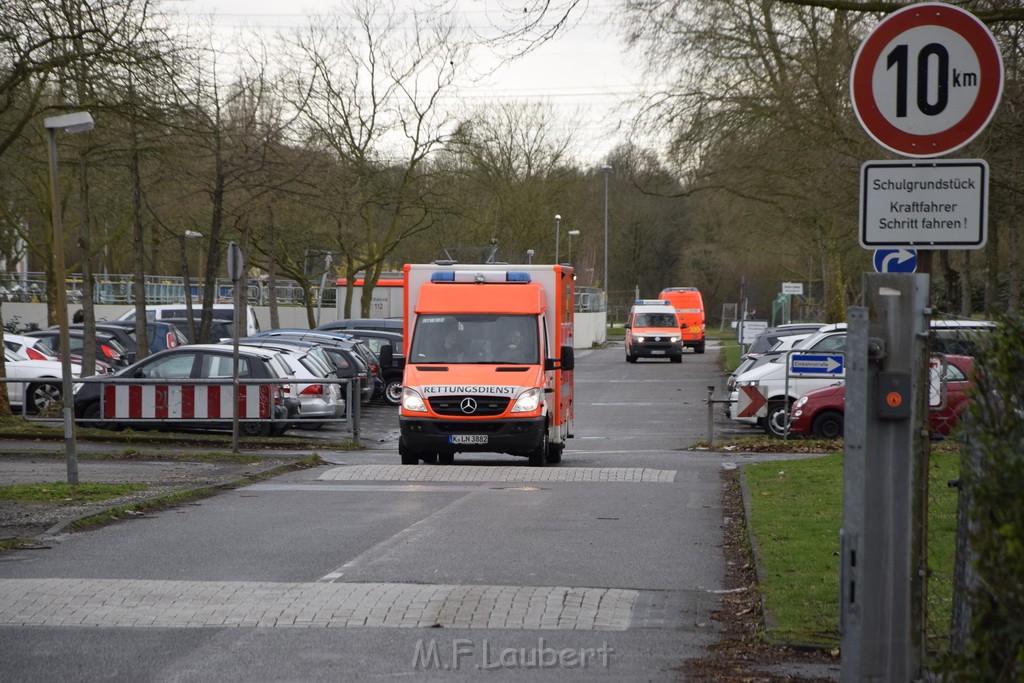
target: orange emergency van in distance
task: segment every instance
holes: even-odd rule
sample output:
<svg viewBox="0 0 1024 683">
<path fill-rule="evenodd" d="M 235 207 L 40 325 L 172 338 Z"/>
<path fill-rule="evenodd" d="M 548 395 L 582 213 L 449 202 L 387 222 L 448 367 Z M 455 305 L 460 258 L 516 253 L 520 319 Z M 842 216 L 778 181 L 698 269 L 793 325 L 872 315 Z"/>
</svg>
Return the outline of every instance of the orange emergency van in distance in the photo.
<svg viewBox="0 0 1024 683">
<path fill-rule="evenodd" d="M 532 466 L 560 462 L 566 439 L 570 438 L 573 415 L 573 321 L 574 273 L 570 266 L 555 265 L 458 264 L 448 261 L 431 264 L 408 264 L 404 269 L 406 363 L 399 420 L 400 430 L 399 450 L 402 464 L 432 463 L 451 464 L 459 452 L 495 452 L 527 457 Z"/>
<path fill-rule="evenodd" d="M 629 312 L 625 326 L 625 353 L 627 362 L 635 363 L 639 357 L 654 358 L 667 358 L 674 363 L 681 363 L 683 350 L 681 332 L 674 307 L 669 301 L 657 299 L 648 300 L 638 299 L 634 303 Z"/>
<path fill-rule="evenodd" d="M 705 309 L 700 291 L 693 287 L 670 287 L 662 290 L 658 298 L 669 301 L 675 308 L 681 332 L 684 347 L 693 348 L 696 353 L 705 353 Z"/>
</svg>

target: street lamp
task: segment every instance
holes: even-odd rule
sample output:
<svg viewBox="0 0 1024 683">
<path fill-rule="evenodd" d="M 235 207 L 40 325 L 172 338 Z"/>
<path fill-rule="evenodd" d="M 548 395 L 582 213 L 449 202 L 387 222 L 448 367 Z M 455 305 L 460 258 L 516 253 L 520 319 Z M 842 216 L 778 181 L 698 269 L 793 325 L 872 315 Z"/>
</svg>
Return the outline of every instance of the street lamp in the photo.
<svg viewBox="0 0 1024 683">
<path fill-rule="evenodd" d="M 54 294 L 59 333 L 59 343 L 61 359 L 62 388 L 61 393 L 68 484 L 76 486 L 78 482 L 78 469 L 73 410 L 73 390 L 65 275 L 63 235 L 59 202 L 56 138 L 56 130 L 61 129 L 70 134 L 91 131 L 94 126 L 93 117 L 87 112 L 77 112 L 63 115 L 44 118 L 43 125 L 47 129 L 51 194 L 51 211 L 53 235 L 54 267 L 56 284 Z"/>
<path fill-rule="evenodd" d="M 608 164 L 604 164 L 601 169 L 604 173 L 604 265 L 603 278 L 605 306 L 606 312 L 608 307 L 608 286 L 609 282 L 608 273 L 608 185 L 610 172 L 612 171 L 612 166 Z"/>
<path fill-rule="evenodd" d="M 528 264 L 532 264 L 533 257 L 535 253 L 533 249 L 528 249 L 526 252 Z"/>
<path fill-rule="evenodd" d="M 555 264 L 559 264 L 559 248 L 560 226 L 561 217 L 559 214 L 554 216 L 556 227 L 555 254 Z"/>
<path fill-rule="evenodd" d="M 572 238 L 579 236 L 580 232 L 578 229 L 568 231 L 569 241 L 568 260 L 567 258 L 568 263 L 572 264 L 572 255 L 571 257 L 572 249 Z"/>
<path fill-rule="evenodd" d="M 192 230 L 186 230 L 181 237 L 181 255 L 183 266 L 185 302 L 186 304 L 186 321 L 189 339 L 194 342 L 198 341 L 195 326 L 193 303 L 191 289 L 191 279 L 188 266 L 188 262 L 185 245 L 185 239 L 198 239 L 203 237 L 203 233 Z M 200 279 L 202 275 L 202 269 L 199 267 Z"/>
</svg>

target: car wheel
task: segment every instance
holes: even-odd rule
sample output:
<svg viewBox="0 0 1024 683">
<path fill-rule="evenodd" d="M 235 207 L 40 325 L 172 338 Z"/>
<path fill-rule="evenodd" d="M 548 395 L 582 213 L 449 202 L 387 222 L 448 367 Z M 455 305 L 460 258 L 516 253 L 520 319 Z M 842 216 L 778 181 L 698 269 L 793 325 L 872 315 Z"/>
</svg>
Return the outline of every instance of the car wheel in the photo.
<svg viewBox="0 0 1024 683">
<path fill-rule="evenodd" d="M 701 342 L 696 346 L 694 347 L 696 353 L 701 354 L 705 353 L 705 342 Z"/>
<path fill-rule="evenodd" d="M 812 424 L 812 434 L 818 437 L 828 439 L 842 438 L 844 425 L 844 418 L 843 414 L 837 411 L 825 411 L 815 417 Z"/>
<path fill-rule="evenodd" d="M 675 356 L 671 356 L 670 359 L 672 363 L 681 363 L 682 361 L 682 357 L 681 355 L 677 355 Z"/>
<path fill-rule="evenodd" d="M 637 356 L 629 354 L 627 354 L 626 357 L 626 361 L 629 363 L 636 363 L 637 359 Z"/>
<path fill-rule="evenodd" d="M 384 398 L 387 404 L 394 406 L 399 406 L 401 403 L 403 385 L 400 379 L 395 379 L 393 380 L 389 380 L 385 388 L 384 394 Z"/>
<path fill-rule="evenodd" d="M 82 420 L 88 423 L 84 426 L 109 430 L 117 430 L 121 427 L 115 423 L 103 421 L 100 409 L 100 403 L 97 401 L 88 405 L 83 411 Z"/>
<path fill-rule="evenodd" d="M 404 440 L 400 439 L 399 444 L 399 452 L 402 465 L 417 465 L 419 462 L 419 458 L 417 454 L 406 446 Z"/>
<path fill-rule="evenodd" d="M 562 455 L 564 444 L 559 444 L 549 443 L 546 461 L 549 464 L 557 464 L 561 462 Z"/>
<path fill-rule="evenodd" d="M 26 395 L 26 409 L 29 414 L 36 414 L 44 412 L 52 406 L 59 406 L 61 402 L 61 385 L 48 382 L 29 385 Z"/>
<path fill-rule="evenodd" d="M 790 404 L 788 400 L 781 400 L 777 399 L 768 401 L 767 414 L 763 421 L 763 426 L 764 430 L 768 435 L 780 438 L 785 436 Z"/>
<path fill-rule="evenodd" d="M 266 437 L 271 435 L 271 425 L 267 422 L 241 422 L 239 425 L 239 433 L 244 436 L 253 437 Z"/>
<path fill-rule="evenodd" d="M 440 453 L 438 456 L 438 460 L 439 464 L 444 465 L 452 465 L 454 462 L 454 453 Z"/>
<path fill-rule="evenodd" d="M 548 453 L 549 440 L 546 426 L 544 429 L 542 438 L 540 443 L 534 450 L 530 452 L 528 457 L 530 466 L 537 467 L 544 467 Z"/>
</svg>

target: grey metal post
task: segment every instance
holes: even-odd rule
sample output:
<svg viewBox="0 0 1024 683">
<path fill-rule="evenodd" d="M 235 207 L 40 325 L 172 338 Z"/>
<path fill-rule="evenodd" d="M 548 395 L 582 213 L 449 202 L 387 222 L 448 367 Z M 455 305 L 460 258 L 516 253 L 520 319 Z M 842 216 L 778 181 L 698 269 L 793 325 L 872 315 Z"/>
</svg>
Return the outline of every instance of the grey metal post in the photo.
<svg viewBox="0 0 1024 683">
<path fill-rule="evenodd" d="M 921 603 L 916 599 L 925 578 L 920 575 L 920 524 L 915 524 L 915 511 L 920 509 L 920 488 L 915 481 L 920 470 L 921 432 L 927 388 L 926 359 L 928 275 L 864 274 L 863 297 L 866 306 L 848 308 L 843 515 L 840 570 L 840 622 L 843 681 L 908 681 L 920 678 L 924 650 Z"/>
<path fill-rule="evenodd" d="M 715 385 L 707 385 L 707 390 L 708 394 L 707 399 L 708 410 L 707 415 L 707 427 L 709 446 L 714 446 L 714 416 L 713 414 L 714 408 L 713 394 L 715 389 Z"/>
<path fill-rule="evenodd" d="M 352 431 L 353 435 L 353 441 L 356 446 L 360 446 L 360 429 L 361 407 L 361 386 L 362 382 L 360 377 L 356 376 L 353 394 L 353 427 Z"/>
</svg>

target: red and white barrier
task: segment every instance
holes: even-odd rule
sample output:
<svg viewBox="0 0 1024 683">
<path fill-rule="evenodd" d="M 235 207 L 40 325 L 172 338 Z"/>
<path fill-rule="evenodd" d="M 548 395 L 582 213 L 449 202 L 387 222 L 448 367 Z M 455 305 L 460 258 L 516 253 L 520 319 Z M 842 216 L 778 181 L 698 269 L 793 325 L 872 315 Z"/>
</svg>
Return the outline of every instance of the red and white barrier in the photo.
<svg viewBox="0 0 1024 683">
<path fill-rule="evenodd" d="M 228 385 L 109 385 L 104 388 L 104 401 L 103 416 L 106 419 L 232 419 L 233 387 Z M 271 417 L 273 389 L 271 385 L 239 385 L 238 416 L 243 419 L 267 419 Z"/>
</svg>

